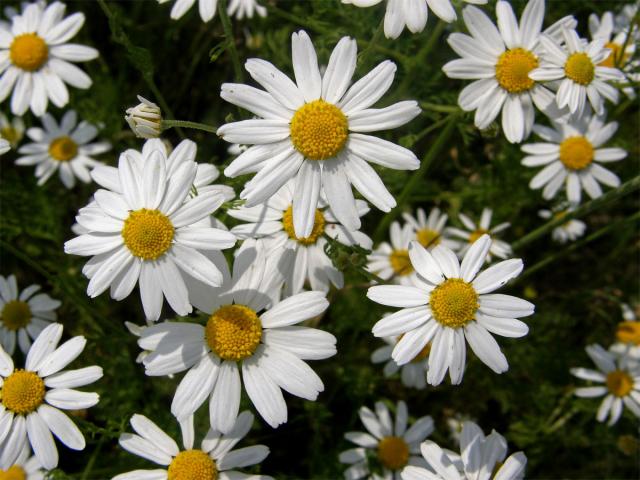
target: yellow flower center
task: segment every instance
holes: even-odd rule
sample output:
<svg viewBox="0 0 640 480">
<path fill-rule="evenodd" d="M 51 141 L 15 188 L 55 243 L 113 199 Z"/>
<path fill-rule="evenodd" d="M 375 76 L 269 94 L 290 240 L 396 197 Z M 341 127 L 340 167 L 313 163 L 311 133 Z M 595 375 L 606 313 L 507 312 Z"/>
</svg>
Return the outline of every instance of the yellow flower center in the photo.
<svg viewBox="0 0 640 480">
<path fill-rule="evenodd" d="M 405 441 L 402 438 L 394 436 L 389 436 L 383 438 L 378 444 L 378 457 L 383 466 L 391 470 L 400 470 L 408 463 L 409 457 L 409 447 Z"/>
<path fill-rule="evenodd" d="M 390 254 L 389 259 L 390 263 L 395 275 L 401 276 L 405 276 L 411 274 L 414 270 L 410 260 L 408 250 L 404 249 L 400 250 L 395 250 Z"/>
<path fill-rule="evenodd" d="M 14 145 L 20 140 L 21 136 L 19 131 L 12 126 L 10 124 L 4 128 L 0 129 L 0 137 L 6 139 L 10 144 Z"/>
<path fill-rule="evenodd" d="M 478 296 L 472 285 L 461 279 L 448 279 L 439 285 L 431 292 L 429 304 L 434 318 L 445 327 L 456 328 L 462 327 L 474 319 L 476 311 L 479 307 Z"/>
<path fill-rule="evenodd" d="M 10 47 L 10 58 L 13 64 L 22 70 L 31 71 L 39 70 L 48 59 L 48 47 L 46 43 L 41 37 L 34 33 L 28 33 L 15 37 Z"/>
<path fill-rule="evenodd" d="M 55 139 L 50 143 L 49 150 L 49 155 L 59 162 L 66 162 L 75 158 L 78 152 L 78 146 L 69 136 L 63 136 Z"/>
<path fill-rule="evenodd" d="M 125 222 L 121 233 L 125 244 L 132 254 L 137 257 L 147 260 L 153 260 L 158 258 L 164 254 L 170 247 L 174 236 L 174 228 L 168 217 L 158 210 L 143 209 L 131 212 Z"/>
<path fill-rule="evenodd" d="M 632 343 L 636 345 L 640 345 L 640 321 L 626 321 L 618 324 L 618 327 L 616 333 L 617 340 L 624 343 Z"/>
<path fill-rule="evenodd" d="M 611 394 L 618 397 L 625 397 L 632 391 L 634 384 L 633 378 L 625 371 L 615 370 L 607 374 L 606 381 L 607 387 Z"/>
<path fill-rule="evenodd" d="M 534 86 L 535 81 L 529 78 L 529 72 L 538 67 L 539 63 L 537 57 L 530 51 L 520 48 L 515 48 L 506 51 L 500 55 L 495 68 L 496 79 L 501 87 L 510 93 L 519 93 L 530 90 Z"/>
<path fill-rule="evenodd" d="M 0 469 L 0 480 L 27 480 L 27 476 L 26 473 L 22 467 L 18 465 L 12 465 L 9 469 L 5 470 Z"/>
<path fill-rule="evenodd" d="M 214 460 L 201 450 L 186 450 L 179 453 L 172 461 L 168 468 L 168 480 L 216 480 L 218 476 L 217 466 Z"/>
<path fill-rule="evenodd" d="M 481 236 L 485 234 L 489 234 L 489 231 L 484 229 L 479 228 L 471 232 L 469 237 L 468 242 L 472 244 L 473 243 L 481 237 Z"/>
<path fill-rule="evenodd" d="M 573 137 L 569 137 L 560 144 L 559 158 L 566 168 L 573 170 L 580 170 L 586 167 L 592 163 L 594 156 L 594 149 L 591 143 L 583 136 L 575 136 Z"/>
<path fill-rule="evenodd" d="M 439 244 L 441 240 L 440 232 L 426 228 L 417 231 L 416 238 L 421 245 L 426 248 L 435 246 Z"/>
<path fill-rule="evenodd" d="M 587 85 L 591 83 L 595 75 L 595 67 L 589 56 L 585 53 L 581 52 L 576 52 L 569 56 L 565 64 L 564 68 L 566 76 L 573 81 L 581 85 Z"/>
<path fill-rule="evenodd" d="M 339 108 L 322 100 L 316 100 L 302 106 L 295 112 L 290 125 L 290 133 L 293 146 L 308 159 L 315 160 L 322 160 L 333 157 L 341 151 L 348 137 L 348 120 Z"/>
<path fill-rule="evenodd" d="M 205 339 L 212 351 L 218 355 L 221 359 L 237 361 L 252 356 L 260 342 L 262 334 L 262 327 L 261 322 L 254 310 L 243 305 L 227 305 L 221 307 L 210 316 L 205 329 Z"/>
<path fill-rule="evenodd" d="M 284 230 L 292 240 L 294 240 L 304 245 L 308 245 L 315 244 L 320 236 L 324 233 L 326 221 L 320 209 L 316 209 L 314 224 L 311 234 L 307 237 L 296 237 L 293 222 L 293 213 L 292 206 L 290 206 L 283 214 L 282 221 Z"/>
<path fill-rule="evenodd" d="M 30 323 L 32 316 L 28 303 L 17 300 L 13 300 L 6 303 L 1 312 L 1 320 L 7 330 L 18 330 L 25 327 Z"/>
<path fill-rule="evenodd" d="M 605 67 L 615 68 L 617 64 L 624 64 L 629 55 L 627 53 L 621 54 L 622 46 L 612 42 L 608 42 L 604 47 L 611 50 L 610 55 L 597 65 Z"/>
<path fill-rule="evenodd" d="M 6 409 L 16 414 L 26 415 L 36 410 L 43 402 L 45 394 L 45 386 L 43 380 L 34 372 L 18 369 L 6 378 L 0 391 L 0 395 L 2 402 Z"/>
</svg>

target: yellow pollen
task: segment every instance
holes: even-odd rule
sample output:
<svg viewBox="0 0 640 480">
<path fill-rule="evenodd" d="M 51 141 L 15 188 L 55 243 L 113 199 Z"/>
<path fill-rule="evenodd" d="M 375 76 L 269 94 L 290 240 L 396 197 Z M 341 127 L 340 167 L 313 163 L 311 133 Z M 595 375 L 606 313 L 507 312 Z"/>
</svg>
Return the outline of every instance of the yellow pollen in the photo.
<svg viewBox="0 0 640 480">
<path fill-rule="evenodd" d="M 456 328 L 462 327 L 474 319 L 476 311 L 479 307 L 478 296 L 472 285 L 461 279 L 448 279 L 439 285 L 431 292 L 429 304 L 434 318 L 445 327 Z"/>
<path fill-rule="evenodd" d="M 597 65 L 605 67 L 615 68 L 617 64 L 624 64 L 629 56 L 627 53 L 621 55 L 622 46 L 612 42 L 608 42 L 604 47 L 611 50 L 610 55 Z"/>
<path fill-rule="evenodd" d="M 224 360 L 238 361 L 253 355 L 260 342 L 262 334 L 262 325 L 255 311 L 248 307 L 241 305 L 227 305 L 221 307 L 210 316 L 205 329 L 205 339 L 211 350 Z"/>
<path fill-rule="evenodd" d="M 484 229 L 479 228 L 471 232 L 469 237 L 468 242 L 472 244 L 473 243 L 481 237 L 481 236 L 485 234 L 489 234 L 489 231 Z"/>
<path fill-rule="evenodd" d="M 389 259 L 390 263 L 395 275 L 401 276 L 405 276 L 411 274 L 414 270 L 410 260 L 408 250 L 404 249 L 400 250 L 395 250 L 390 254 Z"/>
<path fill-rule="evenodd" d="M 567 137 L 560 145 L 560 149 L 559 156 L 560 160 L 565 167 L 572 170 L 580 170 L 588 166 L 592 163 L 594 156 L 594 149 L 591 143 L 583 136 Z"/>
<path fill-rule="evenodd" d="M 13 145 L 17 144 L 17 142 L 22 138 L 18 130 L 9 125 L 4 128 L 0 129 L 0 138 L 3 138 Z"/>
<path fill-rule="evenodd" d="M 634 384 L 633 378 L 625 371 L 615 370 L 607 374 L 606 379 L 606 385 L 611 394 L 618 397 L 625 397 L 633 390 Z"/>
<path fill-rule="evenodd" d="M 565 63 L 564 68 L 566 76 L 573 81 L 581 85 L 589 85 L 593 80 L 595 76 L 595 67 L 589 56 L 585 53 L 581 52 L 577 52 L 570 55 Z"/>
<path fill-rule="evenodd" d="M 170 247 L 174 236 L 174 228 L 168 217 L 158 210 L 143 209 L 131 212 L 125 222 L 121 233 L 125 244 L 132 254 L 137 257 L 147 260 L 153 260 L 158 258 L 164 254 Z"/>
<path fill-rule="evenodd" d="M 182 451 L 173 459 L 168 468 L 168 480 L 216 480 L 218 476 L 217 466 L 214 460 L 207 455 L 203 450 L 190 450 Z"/>
<path fill-rule="evenodd" d="M 626 321 L 618 324 L 616 335 L 617 340 L 624 343 L 632 343 L 636 345 L 640 345 L 640 321 Z"/>
<path fill-rule="evenodd" d="M 25 327 L 30 323 L 32 316 L 28 303 L 17 300 L 13 300 L 6 303 L 1 312 L 1 320 L 7 330 L 18 330 Z"/>
<path fill-rule="evenodd" d="M 282 221 L 284 230 L 292 240 L 294 240 L 304 245 L 308 245 L 315 244 L 320 236 L 324 233 L 326 221 L 320 209 L 316 209 L 314 224 L 311 234 L 307 237 L 302 237 L 300 238 L 295 235 L 293 220 L 292 206 L 290 206 L 283 214 Z"/>
<path fill-rule="evenodd" d="M 334 157 L 341 151 L 348 137 L 348 120 L 339 108 L 322 100 L 316 100 L 302 106 L 295 112 L 290 125 L 290 133 L 293 146 L 308 159 L 315 160 L 322 160 Z"/>
<path fill-rule="evenodd" d="M 440 232 L 426 228 L 417 231 L 416 238 L 421 245 L 426 248 L 433 247 L 439 244 L 441 240 Z"/>
<path fill-rule="evenodd" d="M 63 136 L 55 139 L 50 143 L 49 150 L 49 155 L 59 162 L 66 162 L 75 158 L 78 152 L 78 146 L 69 136 Z"/>
<path fill-rule="evenodd" d="M 21 466 L 17 465 L 12 465 L 9 469 L 5 470 L 0 469 L 0 480 L 27 480 L 27 476 L 25 470 Z"/>
<path fill-rule="evenodd" d="M 42 404 L 45 394 L 45 386 L 43 380 L 34 372 L 18 369 L 13 372 L 10 376 L 6 378 L 0 392 L 0 397 L 5 408 L 15 414 L 24 415 L 28 414 L 34 411 Z"/>
<path fill-rule="evenodd" d="M 41 37 L 34 33 L 28 33 L 15 37 L 10 47 L 10 58 L 12 63 L 20 69 L 28 71 L 35 71 L 40 69 L 48 59 L 48 47 L 46 43 Z"/>
<path fill-rule="evenodd" d="M 501 87 L 510 93 L 519 93 L 530 90 L 534 86 L 535 81 L 529 78 L 529 72 L 538 67 L 539 63 L 537 57 L 529 51 L 521 48 L 516 48 L 508 50 L 501 54 L 495 68 L 496 79 Z"/>
<path fill-rule="evenodd" d="M 410 451 L 408 445 L 402 438 L 394 436 L 389 436 L 383 438 L 378 444 L 378 457 L 383 466 L 391 470 L 400 470 L 408 463 Z"/>
</svg>

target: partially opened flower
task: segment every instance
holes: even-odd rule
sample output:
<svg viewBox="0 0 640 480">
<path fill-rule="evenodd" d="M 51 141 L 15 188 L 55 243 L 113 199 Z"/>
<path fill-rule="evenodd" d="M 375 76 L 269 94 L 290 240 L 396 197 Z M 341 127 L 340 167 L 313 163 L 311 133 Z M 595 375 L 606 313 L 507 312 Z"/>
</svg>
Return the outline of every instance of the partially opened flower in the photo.
<svg viewBox="0 0 640 480">
<path fill-rule="evenodd" d="M 461 384 L 466 361 L 466 342 L 478 358 L 496 373 L 502 373 L 508 370 L 507 360 L 491 333 L 503 336 L 518 338 L 528 334 L 528 326 L 516 318 L 532 315 L 535 305 L 516 297 L 491 293 L 519 275 L 523 267 L 521 259 L 504 260 L 480 272 L 490 248 L 491 241 L 488 235 L 483 235 L 467 251 L 461 264 L 453 251 L 443 246 L 437 246 L 430 253 L 416 241 L 410 243 L 409 250 L 410 261 L 417 273 L 413 286 L 382 285 L 370 287 L 367 293 L 368 298 L 379 304 L 402 308 L 401 310 L 383 318 L 374 325 L 372 331 L 375 337 L 403 335 L 392 351 L 392 357 L 400 366 L 410 362 L 431 342 L 428 365 L 427 382 L 432 385 L 441 384 L 448 369 L 452 384 Z"/>
<path fill-rule="evenodd" d="M 36 456 L 31 456 L 31 449 L 29 444 L 25 444 L 19 456 L 11 466 L 5 469 L 0 468 L 0 479 L 5 480 L 44 480 L 46 472 L 43 470 L 41 465 Z"/>
<path fill-rule="evenodd" d="M 386 345 L 375 350 L 371 355 L 371 360 L 373 364 L 385 363 L 383 371 L 385 378 L 390 377 L 400 371 L 402 384 L 408 387 L 423 390 L 426 386 L 426 373 L 428 369 L 428 358 L 431 347 L 430 342 L 409 362 L 401 366 L 392 358 L 392 352 L 401 337 L 382 337 Z"/>
<path fill-rule="evenodd" d="M 408 251 L 409 243 L 416 237 L 410 224 L 405 224 L 402 228 L 398 222 L 395 221 L 391 223 L 389 234 L 390 238 L 390 242 L 381 242 L 368 257 L 367 270 L 384 280 L 391 280 L 395 283 L 407 285 L 412 285 L 412 277 L 416 274 L 410 261 Z"/>
<path fill-rule="evenodd" d="M 24 136 L 25 128 L 25 124 L 21 117 L 17 116 L 10 121 L 6 115 L 0 112 L 0 138 L 5 140 L 14 148 L 16 148 Z"/>
<path fill-rule="evenodd" d="M 415 216 L 405 212 L 402 216 L 411 227 L 415 235 L 415 239 L 425 248 L 432 248 L 437 245 L 441 244 L 456 251 L 459 247 L 459 243 L 449 237 L 448 229 L 445 228 L 448 217 L 447 213 L 443 213 L 437 208 L 432 208 L 428 216 L 422 208 L 418 208 Z"/>
<path fill-rule="evenodd" d="M 463 213 L 459 213 L 459 218 L 463 225 L 467 229 L 466 231 L 455 227 L 450 227 L 447 229 L 450 234 L 464 240 L 457 251 L 459 257 L 462 258 L 474 242 L 483 235 L 488 235 L 491 239 L 491 244 L 489 252 L 487 256 L 487 262 L 492 261 L 492 255 L 500 259 L 506 259 L 513 253 L 510 245 L 504 241 L 498 238 L 498 234 L 510 227 L 510 222 L 502 222 L 492 227 L 491 223 L 493 215 L 493 210 L 489 208 L 484 208 L 481 214 L 480 221 L 476 224 L 470 217 Z"/>
<path fill-rule="evenodd" d="M 148 139 L 159 137 L 162 132 L 162 113 L 160 108 L 154 103 L 139 95 L 137 97 L 141 103 L 126 110 L 125 120 L 131 129 L 137 137 Z"/>
<path fill-rule="evenodd" d="M 321 75 L 315 50 L 307 33 L 300 31 L 292 35 L 292 56 L 296 84 L 269 62 L 258 59 L 247 60 L 245 67 L 249 73 L 266 91 L 240 84 L 222 84 L 221 98 L 248 110 L 260 118 L 225 124 L 217 130 L 218 135 L 228 142 L 254 145 L 238 157 L 225 169 L 224 174 L 231 177 L 258 172 L 246 185 L 240 196 L 249 208 L 267 201 L 290 179 L 295 179 L 292 207 L 294 231 L 298 238 L 309 237 L 313 230 L 315 215 L 322 190 L 337 220 L 351 231 L 360 229 L 360 220 L 352 189 L 352 185 L 372 204 L 386 212 L 395 206 L 395 201 L 369 162 L 393 169 L 412 170 L 419 168 L 419 160 L 408 149 L 366 133 L 400 127 L 421 113 L 416 101 L 403 101 L 381 109 L 370 108 L 386 93 L 393 81 L 396 65 L 388 60 L 381 63 L 367 75 L 349 86 L 356 67 L 357 48 L 355 39 L 343 37 L 332 52 L 326 71 Z"/>
<path fill-rule="evenodd" d="M 576 219 L 570 219 L 554 228 L 552 232 L 552 239 L 557 242 L 563 244 L 574 241 L 583 236 L 586 229 L 586 225 L 583 221 Z M 538 215 L 542 218 L 548 220 L 562 218 L 571 210 L 569 209 L 562 209 L 553 211 L 545 209 L 538 211 Z"/>
</svg>

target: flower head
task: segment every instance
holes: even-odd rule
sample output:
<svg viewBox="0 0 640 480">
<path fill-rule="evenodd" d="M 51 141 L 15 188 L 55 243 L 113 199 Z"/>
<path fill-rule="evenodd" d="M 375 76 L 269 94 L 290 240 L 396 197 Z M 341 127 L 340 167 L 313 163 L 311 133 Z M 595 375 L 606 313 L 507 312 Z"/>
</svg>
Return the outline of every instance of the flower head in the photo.
<svg viewBox="0 0 640 480">
<path fill-rule="evenodd" d="M 506 259 L 512 254 L 512 250 L 509 244 L 498 238 L 498 234 L 510 227 L 510 222 L 502 222 L 492 227 L 491 225 L 493 214 L 493 210 L 489 208 L 483 208 L 479 222 L 475 223 L 470 217 L 463 213 L 459 213 L 459 218 L 466 230 L 453 227 L 447 228 L 450 235 L 458 237 L 465 241 L 460 244 L 457 252 L 459 257 L 462 258 L 474 242 L 483 235 L 489 235 L 491 239 L 491 244 L 489 252 L 486 259 L 487 263 L 491 261 L 492 255 L 500 259 Z"/>
<path fill-rule="evenodd" d="M 368 258 L 367 270 L 385 280 L 391 280 L 395 283 L 399 284 L 412 285 L 412 279 L 415 275 L 415 271 L 410 261 L 408 251 L 409 243 L 416 237 L 411 224 L 406 224 L 401 227 L 399 222 L 393 221 L 389 229 L 390 242 L 381 242 L 373 251 Z"/>
<path fill-rule="evenodd" d="M 12 148 L 16 148 L 24 136 L 25 128 L 24 122 L 21 117 L 16 116 L 10 121 L 4 113 L 0 113 L 0 139 L 6 140 Z"/>
<path fill-rule="evenodd" d="M 148 139 L 159 137 L 162 131 L 162 113 L 160 109 L 155 103 L 151 102 L 138 94 L 138 99 L 141 103 L 133 107 L 127 109 L 125 119 L 131 129 L 137 137 Z"/>
<path fill-rule="evenodd" d="M 556 242 L 563 244 L 574 241 L 583 236 L 586 229 L 586 224 L 580 220 L 576 219 L 570 219 L 554 228 L 552 232 L 552 239 Z M 556 219 L 564 217 L 572 208 L 564 209 L 560 208 L 553 211 L 545 209 L 539 211 L 538 214 L 542 219 Z"/>
<path fill-rule="evenodd" d="M 241 21 L 244 17 L 248 18 L 252 18 L 255 11 L 260 17 L 265 17 L 267 12 L 265 7 L 260 5 L 257 0 L 230 0 L 227 9 L 228 16 L 234 16 Z M 218 4 L 218 0 L 198 0 L 198 8 L 201 19 L 205 22 L 209 22 L 215 15 Z M 180 18 L 192 7 L 196 0 L 176 0 L 172 8 L 170 15 L 172 19 L 176 20 Z M 158 0 L 158 3 L 163 4 L 172 0 Z"/>
</svg>

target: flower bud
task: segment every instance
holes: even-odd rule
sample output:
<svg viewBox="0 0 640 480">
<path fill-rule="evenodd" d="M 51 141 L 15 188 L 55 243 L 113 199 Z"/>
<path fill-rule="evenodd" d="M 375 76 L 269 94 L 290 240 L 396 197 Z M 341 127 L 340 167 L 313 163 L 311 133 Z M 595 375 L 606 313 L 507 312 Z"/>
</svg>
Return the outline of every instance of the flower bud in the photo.
<svg viewBox="0 0 640 480">
<path fill-rule="evenodd" d="M 152 102 L 138 95 L 137 97 L 141 103 L 134 107 L 127 109 L 125 119 L 136 136 L 144 139 L 155 138 L 160 136 L 162 129 L 161 125 L 162 119 L 160 108 Z"/>
</svg>

